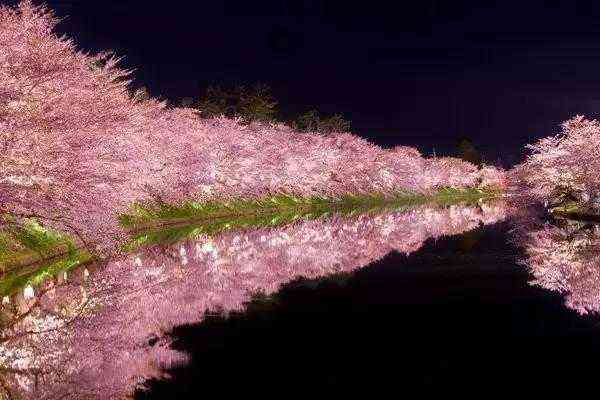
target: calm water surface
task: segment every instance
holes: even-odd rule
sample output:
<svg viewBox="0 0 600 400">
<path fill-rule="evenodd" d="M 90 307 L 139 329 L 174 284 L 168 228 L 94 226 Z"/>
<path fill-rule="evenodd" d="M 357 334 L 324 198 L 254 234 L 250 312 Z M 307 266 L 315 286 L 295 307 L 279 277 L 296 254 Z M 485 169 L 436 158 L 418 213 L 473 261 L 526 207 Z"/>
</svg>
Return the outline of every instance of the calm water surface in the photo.
<svg viewBox="0 0 600 400">
<path fill-rule="evenodd" d="M 559 388 L 574 388 L 597 379 L 594 359 L 600 356 L 600 331 L 597 318 L 582 315 L 566 307 L 562 295 L 530 285 L 532 274 L 517 261 L 524 257 L 523 251 L 510 244 L 512 224 L 505 222 L 479 228 L 470 232 L 427 242 L 421 249 L 407 256 L 394 252 L 354 273 L 315 280 L 297 280 L 288 284 L 269 301 L 257 298 L 247 311 L 226 319 L 216 317 L 199 324 L 178 327 L 174 331 L 175 347 L 191 354 L 191 365 L 173 370 L 173 380 L 152 383 L 150 392 L 138 398 L 194 398 L 208 388 L 218 387 L 221 393 L 250 393 L 258 395 L 295 392 L 307 396 L 324 393 L 378 395 L 386 393 L 407 394 L 417 389 L 419 393 L 468 394 L 529 392 L 550 393 Z"/>
<path fill-rule="evenodd" d="M 422 208 L 401 212 L 297 222 L 287 227 L 229 232 L 213 237 L 196 236 L 182 241 L 154 246 L 67 277 L 58 277 L 36 289 L 35 298 L 15 297 L 4 308 L 5 328 L 0 346 L 0 355 L 8 367 L 3 381 L 15 393 L 27 398 L 118 398 L 131 393 L 138 399 L 195 398 L 216 391 L 221 395 L 293 395 L 403 393 L 409 391 L 469 394 L 529 390 L 538 393 L 594 380 L 597 369 L 588 367 L 600 353 L 600 320 L 595 316 L 600 307 L 598 276 L 600 230 L 589 224 L 512 215 L 502 203 L 474 207 Z"/>
</svg>

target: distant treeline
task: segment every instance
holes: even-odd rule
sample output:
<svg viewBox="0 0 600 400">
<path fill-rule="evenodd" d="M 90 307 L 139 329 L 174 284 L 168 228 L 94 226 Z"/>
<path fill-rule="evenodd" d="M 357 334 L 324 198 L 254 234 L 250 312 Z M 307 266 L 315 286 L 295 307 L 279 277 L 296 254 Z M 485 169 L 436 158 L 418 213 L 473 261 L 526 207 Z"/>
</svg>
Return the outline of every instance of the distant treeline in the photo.
<svg viewBox="0 0 600 400">
<path fill-rule="evenodd" d="M 280 117 L 279 102 L 273 95 L 271 87 L 263 82 L 250 85 L 239 84 L 213 85 L 208 86 L 198 98 L 187 97 L 180 100 L 178 106 L 196 109 L 203 118 L 210 118 L 223 115 L 232 118 L 238 117 L 246 124 L 254 122 L 271 122 L 284 123 L 291 126 L 295 131 L 316 133 L 326 135 L 336 132 L 349 132 L 351 124 L 341 114 L 325 115 L 313 108 L 290 120 L 285 120 Z M 134 91 L 134 97 L 143 100 L 151 97 L 148 91 L 144 86 Z"/>
</svg>

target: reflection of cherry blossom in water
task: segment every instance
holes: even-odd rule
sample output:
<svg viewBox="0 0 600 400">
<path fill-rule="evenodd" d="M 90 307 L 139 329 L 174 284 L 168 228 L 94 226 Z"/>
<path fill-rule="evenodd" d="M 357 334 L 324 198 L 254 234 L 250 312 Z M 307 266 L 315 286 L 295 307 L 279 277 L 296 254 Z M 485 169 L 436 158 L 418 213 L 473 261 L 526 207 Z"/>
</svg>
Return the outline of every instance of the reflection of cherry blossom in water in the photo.
<svg viewBox="0 0 600 400">
<path fill-rule="evenodd" d="M 113 261 L 93 272 L 87 282 L 82 281 L 83 274 L 78 274 L 79 281 L 61 285 L 49 285 L 33 300 L 12 301 L 11 307 L 23 307 L 14 314 L 21 315 L 35 302 L 32 313 L 2 333 L 5 338 L 30 330 L 51 329 L 47 332 L 3 341 L 0 353 L 4 365 L 24 373 L 6 373 L 2 379 L 29 398 L 50 398 L 64 395 L 68 398 L 117 398 L 142 385 L 146 378 L 161 376 L 161 369 L 186 362 L 186 356 L 170 349 L 167 333 L 177 325 L 200 322 L 208 312 L 242 310 L 254 293 L 273 294 L 283 284 L 299 277 L 314 278 L 345 271 L 352 271 L 379 259 L 393 250 L 408 254 L 419 249 L 427 239 L 469 231 L 483 223 L 491 223 L 503 219 L 505 211 L 501 204 L 475 208 L 455 206 L 439 210 L 423 208 L 404 213 L 393 213 L 377 216 L 361 216 L 351 219 L 333 218 L 329 220 L 300 222 L 284 228 L 225 233 L 217 237 L 192 239 L 166 248 L 155 247 L 123 259 Z M 33 386 L 32 370 L 44 368 L 39 375 L 37 388 Z M 71 320 L 64 328 L 52 330 Z"/>
<path fill-rule="evenodd" d="M 530 270 L 534 277 L 532 283 L 541 287 L 564 294 L 566 306 L 582 314 L 600 312 L 600 230 L 598 225 L 590 225 L 573 222 L 557 225 L 543 224 L 536 220 L 529 220 L 519 221 L 520 228 L 516 231 L 517 243 L 523 247 L 526 257 L 521 261 Z"/>
</svg>

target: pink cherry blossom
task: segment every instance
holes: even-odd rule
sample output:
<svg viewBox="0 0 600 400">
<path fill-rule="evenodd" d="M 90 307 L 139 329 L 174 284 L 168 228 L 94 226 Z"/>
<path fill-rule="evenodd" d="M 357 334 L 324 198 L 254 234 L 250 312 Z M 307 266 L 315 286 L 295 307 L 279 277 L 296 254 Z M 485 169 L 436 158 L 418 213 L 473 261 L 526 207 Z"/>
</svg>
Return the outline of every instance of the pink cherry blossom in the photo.
<svg viewBox="0 0 600 400">
<path fill-rule="evenodd" d="M 16 8 L 0 7 L 0 203 L 3 211 L 18 215 L 36 215 L 48 225 L 77 235 L 81 241 L 100 250 L 111 250 L 124 235 L 116 218 L 135 201 L 158 197 L 169 202 L 263 196 L 284 193 L 306 196 L 318 195 L 334 197 L 349 193 L 395 192 L 401 190 L 425 192 L 447 186 L 459 187 L 476 186 L 488 181 L 488 171 L 481 172 L 471 164 L 451 158 L 424 158 L 415 149 L 403 147 L 387 150 L 349 133 L 338 133 L 329 137 L 297 132 L 282 124 L 270 123 L 242 124 L 239 120 L 224 118 L 201 119 L 196 111 L 188 108 L 168 108 L 164 102 L 132 96 L 128 87 L 130 72 L 118 68 L 118 59 L 110 53 L 89 54 L 77 49 L 73 40 L 52 33 L 57 20 L 46 8 L 34 6 L 27 0 Z"/>
<path fill-rule="evenodd" d="M 559 134 L 541 139 L 534 144 L 527 147 L 532 151 L 524 162 L 511 171 L 512 183 L 520 194 L 533 200 L 546 203 L 551 202 L 562 194 L 569 194 L 582 204 L 587 204 L 595 208 L 600 207 L 600 183 L 597 177 L 597 173 L 600 169 L 600 154 L 598 150 L 600 142 L 600 123 L 595 120 L 586 119 L 582 116 L 576 116 L 562 124 L 562 130 Z"/>
</svg>

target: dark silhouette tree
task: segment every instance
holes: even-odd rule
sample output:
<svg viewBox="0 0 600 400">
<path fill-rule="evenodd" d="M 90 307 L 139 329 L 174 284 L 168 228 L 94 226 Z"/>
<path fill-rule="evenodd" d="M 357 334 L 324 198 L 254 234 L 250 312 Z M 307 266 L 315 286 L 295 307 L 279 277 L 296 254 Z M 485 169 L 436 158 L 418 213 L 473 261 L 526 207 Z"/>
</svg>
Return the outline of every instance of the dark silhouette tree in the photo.
<svg viewBox="0 0 600 400">
<path fill-rule="evenodd" d="M 199 111 L 202 117 L 209 118 L 223 115 L 229 117 L 240 117 L 246 123 L 257 121 L 264 122 L 276 121 L 277 107 L 278 102 L 274 99 L 270 86 L 260 83 L 258 83 L 250 87 L 239 85 L 232 88 L 226 88 L 219 86 L 209 86 L 204 94 L 195 106 Z"/>
<path fill-rule="evenodd" d="M 313 132 L 326 135 L 336 132 L 347 132 L 350 128 L 350 122 L 344 119 L 342 115 L 338 114 L 328 117 L 321 117 L 318 111 L 314 109 L 311 109 L 297 118 L 291 125 L 295 129 L 302 132 Z"/>
<path fill-rule="evenodd" d="M 457 146 L 459 153 L 459 157 L 464 160 L 472 163 L 478 166 L 480 166 L 482 162 L 482 158 L 480 153 L 475 147 L 473 143 L 468 137 L 463 137 L 459 139 Z"/>
</svg>

